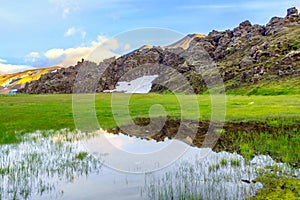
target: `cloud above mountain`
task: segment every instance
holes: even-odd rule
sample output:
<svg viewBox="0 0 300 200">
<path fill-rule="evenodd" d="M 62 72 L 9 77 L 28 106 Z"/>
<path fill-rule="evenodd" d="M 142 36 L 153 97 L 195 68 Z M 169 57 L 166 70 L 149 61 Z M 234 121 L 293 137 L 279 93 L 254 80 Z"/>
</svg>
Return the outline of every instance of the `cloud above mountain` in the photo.
<svg viewBox="0 0 300 200">
<path fill-rule="evenodd" d="M 6 60 L 0 58 L 0 74 L 6 74 L 13 73 L 21 71 L 38 67 L 39 68 L 49 67 L 56 66 L 71 66 L 75 64 L 82 59 L 93 61 L 98 63 L 102 61 L 107 58 L 115 56 L 120 56 L 113 51 L 119 48 L 118 40 L 114 39 L 109 39 L 103 36 L 98 36 L 96 41 L 93 41 L 86 45 L 76 47 L 66 48 L 56 48 L 50 49 L 43 53 L 33 51 L 24 57 L 25 64 L 20 65 L 16 64 L 11 64 Z M 68 35 L 72 35 L 74 31 L 72 29 L 67 31 Z M 130 48 L 129 44 L 127 44 L 124 48 Z"/>
<path fill-rule="evenodd" d="M 71 48 L 64 49 L 60 48 L 56 48 L 48 50 L 44 55 L 47 59 L 54 61 L 58 65 L 66 66 L 75 65 L 77 61 L 79 61 L 82 59 L 87 59 L 92 61 L 99 62 L 103 60 L 104 59 L 115 56 L 119 55 L 113 52 L 113 51 L 117 49 L 119 45 L 118 46 L 118 42 L 114 39 L 108 39 L 102 36 L 98 36 L 97 41 L 93 41 L 90 45 L 82 46 Z"/>
<path fill-rule="evenodd" d="M 23 65 L 18 65 L 10 64 L 6 63 L 7 61 L 3 59 L 0 59 L 0 74 L 9 74 L 17 72 L 28 69 L 32 68 L 31 66 Z"/>
<path fill-rule="evenodd" d="M 1 59 L 0 57 L 0 63 L 5 63 L 8 62 L 4 59 Z"/>
</svg>

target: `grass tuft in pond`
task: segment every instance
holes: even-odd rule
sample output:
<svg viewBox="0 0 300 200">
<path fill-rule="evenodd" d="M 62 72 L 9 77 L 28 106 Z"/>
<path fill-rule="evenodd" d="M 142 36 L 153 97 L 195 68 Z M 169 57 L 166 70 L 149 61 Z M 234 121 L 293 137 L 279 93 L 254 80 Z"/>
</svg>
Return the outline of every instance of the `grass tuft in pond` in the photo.
<svg viewBox="0 0 300 200">
<path fill-rule="evenodd" d="M 221 165 L 223 166 L 227 166 L 228 161 L 226 160 L 228 159 L 224 158 L 221 160 Z"/>
<path fill-rule="evenodd" d="M 84 159 L 88 156 L 88 153 L 86 152 L 82 152 L 78 153 L 75 157 L 75 159 L 83 160 Z"/>
<path fill-rule="evenodd" d="M 256 156 L 251 160 L 245 163 L 245 159 L 241 156 L 235 153 L 222 152 L 218 153 L 212 152 L 210 155 L 202 159 L 196 154 L 183 158 L 171 168 L 166 169 L 158 174 L 156 173 L 150 173 L 145 176 L 145 186 L 142 193 L 146 194 L 148 199 L 245 199 L 254 195 L 262 186 L 262 184 L 253 180 L 269 171 L 268 167 L 278 165 L 276 168 L 279 169 L 279 165 L 284 173 L 290 176 L 293 174 L 293 170 L 284 164 L 277 164 L 270 156 Z M 300 173 L 298 169 L 297 175 L 299 178 Z M 264 169 L 260 171 L 256 169 Z"/>
<path fill-rule="evenodd" d="M 102 164 L 92 156 L 86 153 L 84 147 L 77 140 L 81 137 L 79 133 L 72 133 L 65 129 L 60 131 L 39 132 L 28 134 L 22 138 L 22 142 L 18 144 L 12 144 L 0 145 L 0 199 L 27 199 L 34 194 L 44 195 L 44 193 L 53 194 L 53 199 L 54 198 L 61 193 L 56 190 L 57 185 L 62 182 L 71 182 L 78 177 L 83 176 L 87 176 L 90 172 L 94 171 L 96 172 L 101 169 Z"/>
<path fill-rule="evenodd" d="M 294 167 L 300 167 L 300 153 L 299 148 L 294 148 L 300 146 L 300 128 L 298 125 L 294 127 L 279 126 L 275 127 L 272 132 L 263 132 L 253 130 L 249 131 L 241 132 L 233 133 L 235 132 L 227 132 L 226 135 L 221 135 L 217 145 L 214 149 L 216 151 L 221 151 L 236 152 L 242 155 L 247 161 L 252 159 L 254 155 L 269 155 L 275 160 L 279 162 L 284 162 L 289 164 Z"/>
<path fill-rule="evenodd" d="M 231 166 L 238 167 L 241 165 L 241 161 L 239 159 L 235 158 L 231 158 L 230 160 Z"/>
<path fill-rule="evenodd" d="M 254 196 L 257 192 L 259 194 L 264 192 L 263 186 L 260 182 L 264 183 L 264 178 L 257 178 L 272 173 L 272 179 L 283 175 L 289 177 L 295 176 L 299 179 L 286 178 L 282 180 L 294 180 L 293 184 L 281 184 L 281 187 L 296 188 L 295 184 L 299 184 L 300 170 L 296 170 L 283 163 L 277 163 L 269 156 L 256 156 L 247 162 L 246 163 L 243 157 L 235 153 L 222 152 L 218 153 L 213 152 L 203 159 L 199 159 L 199 156 L 192 154 L 182 159 L 172 167 L 164 170 L 158 174 L 152 173 L 147 174 L 145 178 L 145 186 L 142 193 L 146 194 L 148 199 L 219 199 L 246 199 Z M 266 198 L 258 198 L 262 199 Z"/>
</svg>

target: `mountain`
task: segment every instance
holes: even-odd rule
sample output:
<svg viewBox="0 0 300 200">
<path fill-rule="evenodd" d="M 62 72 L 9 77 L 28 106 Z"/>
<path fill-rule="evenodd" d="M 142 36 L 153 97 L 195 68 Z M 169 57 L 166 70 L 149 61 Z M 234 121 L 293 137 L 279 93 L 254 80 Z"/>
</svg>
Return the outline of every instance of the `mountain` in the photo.
<svg viewBox="0 0 300 200">
<path fill-rule="evenodd" d="M 21 72 L 20 72 L 13 74 L 6 74 L 0 75 L 0 94 L 8 93 L 8 92 L 12 90 L 16 90 L 24 87 L 26 83 L 30 82 L 34 80 L 38 80 L 43 74 L 52 73 L 53 73 L 62 68 L 61 66 L 56 66 L 48 68 L 32 69 Z"/>
<path fill-rule="evenodd" d="M 190 34 L 188 35 L 177 42 L 175 42 L 175 43 L 165 47 L 166 49 L 170 49 L 181 48 L 185 50 L 189 48 L 192 41 L 197 38 L 199 39 L 201 38 L 205 38 L 205 35 L 203 34 Z"/>
<path fill-rule="evenodd" d="M 144 46 L 130 53 L 117 58 L 113 57 L 98 64 L 87 61 L 80 62 L 75 66 L 60 69 L 53 73 L 48 73 L 41 76 L 40 79 L 26 84 L 24 88 L 19 90 L 20 93 L 72 93 L 74 82 L 79 69 L 86 71 L 86 77 L 92 80 L 97 80 L 98 84 L 95 86 L 94 91 L 114 90 L 119 80 L 126 72 L 133 71 L 130 76 L 126 77 L 123 81 L 130 81 L 145 75 L 155 75 L 160 73 L 165 70 L 161 65 L 168 66 L 180 73 L 189 80 L 193 90 L 197 93 L 202 93 L 207 90 L 205 82 L 199 71 L 195 70 L 197 56 L 201 51 L 198 47 L 204 48 L 216 65 L 222 77 L 227 92 L 246 94 L 264 94 L 294 92 L 300 93 L 300 83 L 298 83 L 300 72 L 300 17 L 297 8 L 289 8 L 285 17 L 274 17 L 265 25 L 253 25 L 248 21 L 244 21 L 237 27 L 232 30 L 220 31 L 212 31 L 206 36 L 198 34 L 192 34 L 173 44 L 165 47 L 156 47 Z M 176 73 L 173 70 L 164 75 L 168 80 L 163 82 L 165 86 L 154 83 L 159 82 L 159 78 L 152 84 L 152 91 L 157 92 L 162 92 L 168 88 L 169 80 L 175 83 L 174 78 Z M 134 71 L 137 67 L 146 64 L 158 67 L 156 69 L 150 67 L 142 71 Z M 172 89 L 178 92 L 185 92 L 182 85 L 178 83 L 177 88 Z M 92 87 L 88 85 L 82 86 L 80 92 L 86 92 Z M 209 73 L 205 68 L 199 70 L 208 74 Z M 103 76 L 98 80 L 100 72 Z M 215 74 L 209 74 L 213 78 Z M 106 67 L 106 71 L 101 71 Z"/>
</svg>

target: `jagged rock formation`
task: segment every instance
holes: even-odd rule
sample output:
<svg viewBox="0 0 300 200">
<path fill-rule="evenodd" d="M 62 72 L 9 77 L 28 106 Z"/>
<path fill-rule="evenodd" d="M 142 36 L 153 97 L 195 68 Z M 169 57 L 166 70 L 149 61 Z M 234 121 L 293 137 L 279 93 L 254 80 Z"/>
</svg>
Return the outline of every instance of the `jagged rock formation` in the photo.
<svg viewBox="0 0 300 200">
<path fill-rule="evenodd" d="M 193 89 L 197 93 L 201 93 L 206 89 L 206 85 L 203 79 L 203 72 L 209 71 L 203 67 L 201 75 L 196 69 L 194 53 L 201 50 L 197 46 L 204 48 L 218 68 L 227 90 L 241 87 L 245 85 L 256 84 L 262 81 L 274 81 L 288 77 L 296 77 L 300 75 L 300 16 L 296 8 L 292 8 L 287 10 L 287 16 L 283 18 L 277 17 L 273 17 L 265 26 L 257 25 L 253 25 L 248 21 L 242 22 L 239 26 L 232 30 L 228 30 L 220 32 L 215 30 L 211 32 L 206 36 L 194 34 L 187 37 L 172 45 L 165 47 L 153 47 L 145 46 L 126 55 L 116 58 L 111 58 L 104 61 L 98 65 L 90 62 L 80 62 L 75 66 L 67 68 L 63 68 L 54 73 L 49 73 L 44 75 L 38 80 L 26 84 L 24 88 L 19 91 L 21 93 L 72 93 L 75 79 L 80 69 L 86 69 L 86 77 L 93 80 L 97 80 L 97 84 L 92 87 L 83 87 L 79 92 L 88 92 L 91 88 L 97 92 L 114 89 L 118 81 L 128 71 L 134 71 L 126 78 L 132 80 L 141 76 L 154 74 L 159 72 L 162 66 L 168 66 L 180 73 L 188 79 Z M 132 70 L 147 64 L 156 66 L 156 70 L 146 67 L 144 71 Z M 167 88 L 159 84 L 153 84 L 152 91 L 161 91 Z M 173 71 L 166 75 L 170 78 L 175 76 Z M 185 90 L 181 90 L 178 85 L 178 92 L 185 92 Z M 164 85 L 168 86 L 166 80 Z M 103 76 L 99 77 L 100 72 Z"/>
</svg>

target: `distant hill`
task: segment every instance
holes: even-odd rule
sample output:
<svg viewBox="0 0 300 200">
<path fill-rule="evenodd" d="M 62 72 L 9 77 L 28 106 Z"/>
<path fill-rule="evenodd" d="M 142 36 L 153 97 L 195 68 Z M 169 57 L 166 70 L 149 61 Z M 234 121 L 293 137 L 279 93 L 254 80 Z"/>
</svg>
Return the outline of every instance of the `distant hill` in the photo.
<svg viewBox="0 0 300 200">
<path fill-rule="evenodd" d="M 6 74 L 0 75 L 0 94 L 4 94 L 7 93 L 12 90 L 16 89 L 20 89 L 24 87 L 26 83 L 30 82 L 34 80 L 38 80 L 43 74 L 56 72 L 58 70 L 62 68 L 63 67 L 57 66 L 53 66 L 55 67 L 46 68 L 32 69 L 21 72 L 20 72 L 13 74 Z"/>
<path fill-rule="evenodd" d="M 173 44 L 165 47 L 156 47 L 144 46 L 130 53 L 117 58 L 110 58 L 98 64 L 85 61 L 69 68 L 63 68 L 54 73 L 49 73 L 42 75 L 40 79 L 26 84 L 24 88 L 18 91 L 21 93 L 71 93 L 76 76 L 79 68 L 83 68 L 87 70 L 92 69 L 89 76 L 94 78 L 104 65 L 108 67 L 104 74 L 100 79 L 96 88 L 97 93 L 106 90 L 113 90 L 123 74 L 143 64 L 162 64 L 167 65 L 175 69 L 187 78 L 196 93 L 202 93 L 206 91 L 206 85 L 200 73 L 194 70 L 196 64 L 191 61 L 195 53 L 196 46 L 200 45 L 205 49 L 216 64 L 221 75 L 228 93 L 243 94 L 273 94 L 300 93 L 300 85 L 299 81 L 300 69 L 300 17 L 297 8 L 289 8 L 285 17 L 274 17 L 265 25 L 253 25 L 248 21 L 244 21 L 237 27 L 232 30 L 220 31 L 212 31 L 206 36 L 199 34 L 192 34 Z M 161 92 L 167 88 L 153 84 L 152 91 L 157 92 Z M 157 74 L 150 69 L 146 74 L 142 73 L 133 75 L 132 79 L 145 75 Z M 172 78 L 173 74 L 170 73 L 168 77 Z M 178 85 L 178 92 L 182 92 L 179 87 Z"/>
</svg>

